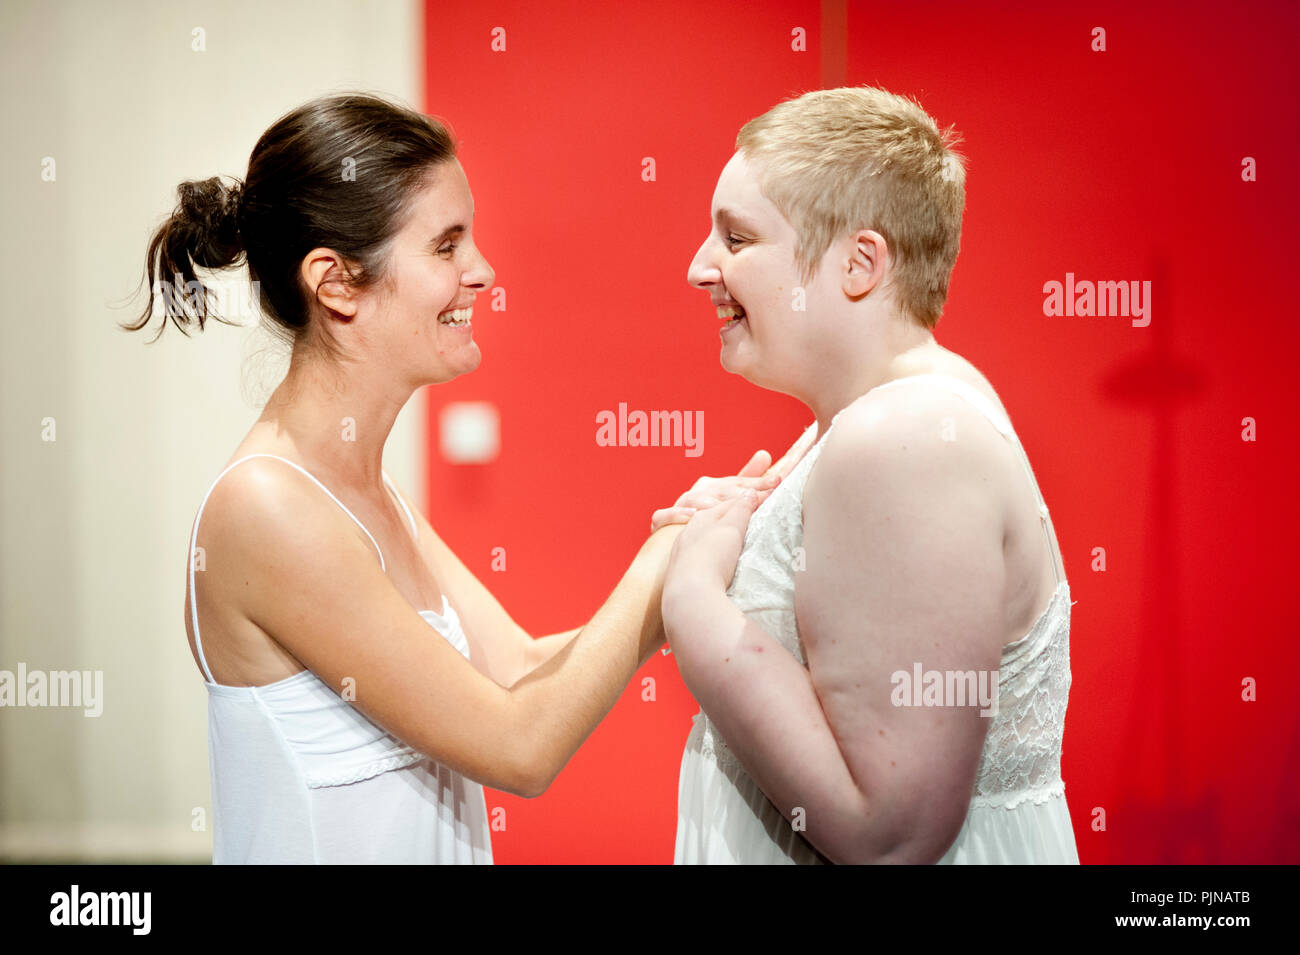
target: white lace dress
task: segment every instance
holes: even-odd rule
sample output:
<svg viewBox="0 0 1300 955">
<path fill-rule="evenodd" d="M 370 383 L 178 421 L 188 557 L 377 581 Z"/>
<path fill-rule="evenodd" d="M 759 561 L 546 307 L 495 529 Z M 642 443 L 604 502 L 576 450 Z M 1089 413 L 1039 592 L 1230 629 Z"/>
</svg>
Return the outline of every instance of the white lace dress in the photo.
<svg viewBox="0 0 1300 955">
<path fill-rule="evenodd" d="M 1003 647 L 999 672 L 998 709 L 988 730 L 964 824 L 940 863 L 995 863 L 1078 864 L 1078 855 L 1060 771 L 1060 757 L 1069 685 L 1069 586 L 1056 562 L 1057 588 L 1044 612 L 1024 637 Z M 675 862 L 717 864 L 816 864 L 828 861 L 782 815 L 748 775 L 704 712 L 699 712 L 686 743 L 680 768 Z M 728 597 L 806 667 L 794 611 L 795 548 L 802 546 L 802 495 L 807 476 L 825 442 L 823 434 L 753 515 Z M 1033 486 L 1054 562 L 1056 553 L 1041 492 L 1009 422 L 983 394 L 962 380 L 940 375 L 919 375 L 898 379 L 880 387 L 912 383 L 946 387 L 974 404 L 1018 449 Z"/>
</svg>

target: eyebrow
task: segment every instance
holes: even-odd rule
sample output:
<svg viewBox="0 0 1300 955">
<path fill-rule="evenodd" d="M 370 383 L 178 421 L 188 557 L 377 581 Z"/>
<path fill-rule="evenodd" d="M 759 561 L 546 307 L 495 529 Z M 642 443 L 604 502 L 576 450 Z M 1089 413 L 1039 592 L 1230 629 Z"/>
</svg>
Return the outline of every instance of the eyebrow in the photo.
<svg viewBox="0 0 1300 955">
<path fill-rule="evenodd" d="M 745 229 L 753 229 L 752 225 L 749 221 L 732 210 L 725 207 L 718 209 L 715 215 L 716 220 L 721 224 L 726 224 L 735 225 Z"/>
<path fill-rule="evenodd" d="M 466 232 L 468 227 L 461 223 L 456 223 L 447 227 L 437 236 L 431 239 L 431 244 L 440 244 L 446 239 L 462 235 Z M 476 209 L 471 213 L 471 220 L 476 217 Z"/>
<path fill-rule="evenodd" d="M 440 234 L 431 240 L 431 244 L 440 244 L 446 239 L 461 235 L 465 233 L 468 229 L 462 224 L 458 223 L 448 227 Z"/>
</svg>

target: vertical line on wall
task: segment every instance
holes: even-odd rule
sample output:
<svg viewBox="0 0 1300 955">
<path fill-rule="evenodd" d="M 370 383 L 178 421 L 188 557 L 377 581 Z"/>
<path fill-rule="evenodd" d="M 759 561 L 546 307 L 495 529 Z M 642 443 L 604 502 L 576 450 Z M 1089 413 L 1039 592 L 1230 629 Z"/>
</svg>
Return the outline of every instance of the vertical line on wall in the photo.
<svg viewBox="0 0 1300 955">
<path fill-rule="evenodd" d="M 847 85 L 847 10 L 848 0 L 821 0 L 821 88 L 826 89 L 840 87 Z"/>
</svg>

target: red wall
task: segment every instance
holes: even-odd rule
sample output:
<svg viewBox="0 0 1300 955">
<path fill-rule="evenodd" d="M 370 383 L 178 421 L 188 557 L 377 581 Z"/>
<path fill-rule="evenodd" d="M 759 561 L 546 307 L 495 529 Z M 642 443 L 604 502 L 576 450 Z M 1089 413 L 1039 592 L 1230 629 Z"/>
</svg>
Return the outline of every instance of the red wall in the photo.
<svg viewBox="0 0 1300 955">
<path fill-rule="evenodd" d="M 1285 604 L 1288 548 L 1300 529 L 1288 489 L 1294 485 L 1296 404 L 1282 365 L 1300 339 L 1283 284 L 1297 210 L 1294 41 L 1300 16 L 1289 3 L 1231 7 L 1211 3 L 1014 5 L 770 2 L 520 3 L 427 3 L 425 109 L 453 126 L 477 205 L 476 237 L 508 295 L 506 312 L 475 311 L 483 364 L 472 376 L 427 391 L 431 417 L 428 515 L 441 534 L 529 631 L 539 635 L 581 625 L 603 600 L 643 538 L 649 516 L 701 475 L 734 472 L 758 446 L 779 454 L 812 418 L 800 404 L 727 375 L 718 364 L 717 320 L 684 272 L 708 228 L 711 192 L 741 124 L 787 96 L 823 86 L 870 83 L 917 97 L 942 126 L 956 123 L 970 167 L 963 243 L 938 339 L 987 373 L 1011 413 L 1053 512 L 1074 596 L 1071 695 L 1062 768 L 1083 862 L 1294 862 L 1300 859 L 1300 731 L 1291 679 L 1300 661 Z M 506 807 L 506 830 L 493 834 L 497 862 L 669 862 L 672 856 L 678 764 L 695 706 L 669 657 L 655 657 L 546 795 L 530 802 L 490 791 L 488 805 Z M 594 414 L 623 402 L 636 409 L 704 410 L 704 455 L 688 459 L 679 448 L 598 448 Z M 1079 279 L 1152 281 L 1152 323 L 1136 329 L 1124 318 L 1044 317 L 1042 285 L 1069 271 Z M 501 411 L 502 453 L 493 465 L 450 467 L 437 456 L 437 410 L 453 400 L 492 400 Z M 1259 181 L 1241 182 L 1241 157 L 1257 158 Z M 657 701 L 641 701 L 640 677 L 657 679 Z M 792 28 L 807 28 L 808 52 L 791 51 Z M 1244 416 L 1257 419 L 1258 441 L 1240 440 Z M 506 547 L 507 571 L 491 570 L 491 548 Z M 1241 701 L 1243 678 L 1258 681 L 1258 702 Z M 1091 30 L 1106 29 L 1107 52 L 1091 52 Z M 506 28 L 506 52 L 491 51 L 492 28 Z M 655 157 L 657 181 L 641 181 L 644 156 Z M 1106 548 L 1106 572 L 1091 570 L 1093 547 Z M 1092 827 L 1095 808 L 1105 809 L 1105 831 Z"/>
</svg>

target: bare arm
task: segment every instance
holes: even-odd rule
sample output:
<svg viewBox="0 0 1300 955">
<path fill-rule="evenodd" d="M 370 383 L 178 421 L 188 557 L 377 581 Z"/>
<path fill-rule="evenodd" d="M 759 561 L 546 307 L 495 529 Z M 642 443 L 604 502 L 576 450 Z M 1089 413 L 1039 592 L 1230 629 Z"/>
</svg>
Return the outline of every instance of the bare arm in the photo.
<svg viewBox="0 0 1300 955">
<path fill-rule="evenodd" d="M 514 621 L 498 600 L 436 533 L 428 521 L 394 481 L 393 485 L 415 518 L 418 531 L 418 548 L 429 569 L 447 593 L 468 636 L 483 651 L 489 675 L 502 686 L 512 687 L 525 675 L 555 655 L 579 633 L 581 628 L 535 638 Z"/>
<path fill-rule="evenodd" d="M 512 687 L 524 676 L 543 664 L 566 646 L 583 628 L 578 628 L 542 637 L 534 637 L 516 623 L 496 598 L 441 539 L 424 516 L 405 493 L 392 482 L 416 520 L 420 553 L 431 571 L 447 590 L 468 635 L 483 650 L 489 675 L 503 686 Z M 695 508 L 681 505 L 706 506 L 748 487 L 758 490 L 762 500 L 791 469 L 805 450 L 813 434 L 809 428 L 779 462 L 769 468 L 767 451 L 757 451 L 735 477 L 702 479 L 671 508 L 656 511 L 652 519 L 652 532 L 670 523 L 683 523 Z M 691 495 L 698 494 L 706 503 L 700 505 Z"/>
<path fill-rule="evenodd" d="M 531 639 L 524 652 L 522 670 L 515 679 L 508 685 L 513 686 L 515 682 L 544 663 L 565 647 L 581 632 L 581 627 L 569 631 Z"/>
<path fill-rule="evenodd" d="M 808 662 L 807 669 L 730 603 L 715 571 L 687 575 L 671 569 L 664 602 L 668 633 L 683 679 L 754 780 L 788 820 L 802 808 L 809 840 L 831 860 L 844 862 L 935 861 L 952 843 L 964 818 L 988 723 L 979 706 L 895 706 L 896 673 L 923 670 L 994 671 L 998 668 L 1003 576 L 1000 517 L 990 487 L 989 453 L 977 441 L 941 442 L 940 416 L 969 420 L 956 398 L 908 395 L 909 405 L 886 405 L 883 395 L 846 411 L 808 479 L 803 502 L 806 569 L 796 574 L 795 611 Z M 747 515 L 739 509 L 714 518 L 742 536 Z M 720 542 L 729 530 L 722 525 L 713 535 Z M 693 540 L 684 534 L 680 548 L 687 551 Z M 979 434 L 977 421 L 962 433 Z"/>
<path fill-rule="evenodd" d="M 334 690 L 353 689 L 355 706 L 377 724 L 433 759 L 485 785 L 528 797 L 542 793 L 616 700 L 639 666 L 663 641 L 663 627 L 659 609 L 665 563 L 680 526 L 665 527 L 645 542 L 608 600 L 585 627 L 548 660 L 508 689 L 476 670 L 448 641 L 436 637 L 381 570 L 372 545 L 340 510 L 298 474 L 269 460 L 249 462 L 228 476 L 213 494 L 233 494 L 231 510 L 242 515 L 230 531 L 204 541 L 210 560 L 231 561 L 242 584 L 238 603 L 246 615 Z"/>
</svg>

